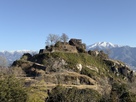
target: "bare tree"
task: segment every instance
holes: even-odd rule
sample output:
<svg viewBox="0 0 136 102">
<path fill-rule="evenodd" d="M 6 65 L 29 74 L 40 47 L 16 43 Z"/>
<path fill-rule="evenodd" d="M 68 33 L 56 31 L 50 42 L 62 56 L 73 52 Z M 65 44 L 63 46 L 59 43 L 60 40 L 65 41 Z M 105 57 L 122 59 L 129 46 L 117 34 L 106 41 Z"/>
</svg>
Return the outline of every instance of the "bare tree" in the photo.
<svg viewBox="0 0 136 102">
<path fill-rule="evenodd" d="M 67 36 L 64 32 L 61 36 L 61 40 L 65 43 L 67 42 L 69 38 L 68 35 Z"/>
<path fill-rule="evenodd" d="M 60 42 L 60 36 L 55 34 L 54 37 L 54 44 L 56 44 L 59 40 Z"/>
<path fill-rule="evenodd" d="M 49 34 L 47 37 L 46 42 L 45 42 L 47 46 L 53 45 L 57 43 L 57 42 L 61 40 L 60 39 L 59 35 L 55 34 Z"/>
</svg>

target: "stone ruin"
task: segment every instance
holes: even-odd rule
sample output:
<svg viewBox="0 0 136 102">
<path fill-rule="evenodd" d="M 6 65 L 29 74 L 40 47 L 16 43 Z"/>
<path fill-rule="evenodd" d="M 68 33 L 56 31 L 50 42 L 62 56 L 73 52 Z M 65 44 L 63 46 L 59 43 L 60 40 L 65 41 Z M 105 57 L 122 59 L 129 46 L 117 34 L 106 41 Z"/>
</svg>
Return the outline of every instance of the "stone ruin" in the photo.
<svg viewBox="0 0 136 102">
<path fill-rule="evenodd" d="M 48 47 L 50 46 L 46 46 L 46 48 L 44 49 L 40 49 L 39 53 L 44 53 L 57 52 L 61 52 L 72 53 L 85 52 L 86 47 L 85 44 L 83 44 L 81 39 L 70 39 L 69 42 L 63 43 L 65 42 L 58 42 L 53 46 Z"/>
<path fill-rule="evenodd" d="M 73 46 L 75 46 L 79 48 L 86 49 L 86 48 L 85 44 L 83 44 L 81 39 L 70 39 L 69 44 Z"/>
</svg>

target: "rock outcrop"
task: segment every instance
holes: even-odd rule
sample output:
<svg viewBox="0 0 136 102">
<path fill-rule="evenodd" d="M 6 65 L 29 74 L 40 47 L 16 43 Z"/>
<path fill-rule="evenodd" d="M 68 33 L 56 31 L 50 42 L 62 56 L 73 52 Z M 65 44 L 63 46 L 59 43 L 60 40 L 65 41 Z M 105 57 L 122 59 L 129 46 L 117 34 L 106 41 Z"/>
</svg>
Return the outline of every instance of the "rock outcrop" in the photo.
<svg viewBox="0 0 136 102">
<path fill-rule="evenodd" d="M 99 57 L 102 59 L 108 59 L 108 55 L 106 54 L 102 51 L 96 51 L 98 50 L 94 51 L 89 50 L 88 53 L 89 54 L 92 56 Z"/>
<path fill-rule="evenodd" d="M 96 91 L 102 96 L 112 96 L 112 92 L 114 91 L 113 86 L 114 88 L 114 83 L 124 84 L 131 83 L 135 82 L 135 75 L 134 73 L 127 65 L 120 61 L 114 60 L 108 58 L 107 54 L 103 53 L 103 51 L 90 51 L 87 53 L 82 53 L 81 49 L 85 50 L 84 49 L 85 46 L 82 44 L 81 40 L 73 39 L 71 39 L 69 43 L 70 44 L 66 43 L 65 44 L 61 43 L 51 48 L 47 48 L 42 51 L 42 49 L 39 54 L 33 56 L 29 54 L 24 54 L 21 59 L 14 62 L 12 66 L 18 67 L 22 69 L 26 74 L 27 77 L 32 78 L 37 81 L 39 82 L 42 80 L 46 86 L 47 89 L 51 90 L 58 85 L 61 85 L 66 87 L 67 88 L 71 88 L 75 87 L 79 89 L 86 89 L 88 88 Z M 28 84 L 31 86 L 31 83 Z"/>
<path fill-rule="evenodd" d="M 46 46 L 46 48 L 44 49 L 40 49 L 39 54 L 45 53 L 58 52 L 72 53 L 85 52 L 86 46 L 86 45 L 82 43 L 81 39 L 71 39 L 70 38 L 69 43 L 59 42 L 61 41 L 57 42 L 54 46 Z"/>
<path fill-rule="evenodd" d="M 106 59 L 104 60 L 107 65 L 111 66 L 111 71 L 117 76 L 121 75 L 125 77 L 123 78 L 126 78 L 130 81 L 132 81 L 130 82 L 134 81 L 134 73 L 127 65 L 120 61 L 116 60 L 108 59 Z"/>
<path fill-rule="evenodd" d="M 85 52 L 86 46 L 87 45 L 83 44 L 81 39 L 70 39 L 69 44 L 73 46 L 77 46 L 76 47 L 79 53 L 80 52 Z"/>
</svg>

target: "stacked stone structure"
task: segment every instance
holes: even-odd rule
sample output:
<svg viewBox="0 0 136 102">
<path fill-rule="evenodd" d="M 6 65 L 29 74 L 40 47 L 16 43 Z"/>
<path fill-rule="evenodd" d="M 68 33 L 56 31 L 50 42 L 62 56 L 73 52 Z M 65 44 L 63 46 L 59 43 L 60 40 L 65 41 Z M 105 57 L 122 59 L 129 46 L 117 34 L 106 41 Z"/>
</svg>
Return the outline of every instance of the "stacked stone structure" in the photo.
<svg viewBox="0 0 136 102">
<path fill-rule="evenodd" d="M 68 43 L 61 42 L 57 42 L 54 46 L 47 47 L 47 45 L 45 49 L 40 49 L 39 53 L 45 53 L 56 52 L 60 52 L 73 53 L 77 53 L 82 51 L 80 50 L 85 51 L 85 47 L 86 49 L 85 44 L 83 44 L 81 39 L 70 39 Z"/>
</svg>

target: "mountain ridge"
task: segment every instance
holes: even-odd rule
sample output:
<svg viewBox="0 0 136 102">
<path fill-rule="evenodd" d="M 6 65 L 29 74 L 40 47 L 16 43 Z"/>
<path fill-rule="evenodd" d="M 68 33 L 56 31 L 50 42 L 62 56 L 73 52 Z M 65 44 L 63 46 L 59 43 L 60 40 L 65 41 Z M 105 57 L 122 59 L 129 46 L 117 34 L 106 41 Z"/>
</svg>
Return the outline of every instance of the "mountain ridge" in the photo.
<svg viewBox="0 0 136 102">
<path fill-rule="evenodd" d="M 108 42 L 102 41 L 104 42 L 97 42 L 91 45 L 87 46 L 87 49 L 95 49 L 100 48 L 98 49 L 108 48 L 112 48 L 119 47 L 123 47 L 123 46 L 116 44 L 110 43 L 112 42 Z"/>
<path fill-rule="evenodd" d="M 5 58 L 7 62 L 8 67 L 10 65 L 16 60 L 20 59 L 21 56 L 25 53 L 29 53 L 33 55 L 37 53 L 38 53 L 38 51 L 26 50 L 19 50 L 13 51 L 9 51 L 3 50 L 5 51 L 0 51 L 0 56 Z"/>
<path fill-rule="evenodd" d="M 136 47 L 132 47 L 125 45 L 126 46 L 122 46 L 115 44 L 113 44 L 109 42 L 107 42 L 103 43 L 108 45 L 103 46 L 103 45 L 102 41 L 101 43 L 95 43 L 91 45 L 87 46 L 87 50 L 102 50 L 109 55 L 109 57 L 116 60 L 120 60 L 124 62 L 128 65 L 130 65 L 132 69 L 136 70 L 136 63 L 135 65 L 136 61 Z"/>
<path fill-rule="evenodd" d="M 124 62 L 128 65 L 129 65 L 133 68 L 132 69 L 136 70 L 136 47 L 132 47 L 125 45 L 125 46 L 114 44 L 110 42 L 98 42 L 93 44 L 92 44 L 88 46 L 87 47 L 87 51 L 90 50 L 102 50 L 109 55 L 109 57 L 116 60 L 120 60 Z M 10 65 L 16 60 L 20 59 L 21 56 L 25 53 L 29 53 L 33 55 L 37 53 L 38 53 L 38 51 L 26 50 L 20 50 L 12 51 L 8 51 L 4 50 L 6 51 L 0 51 L 0 56 L 5 57 L 7 61 L 8 65 Z"/>
</svg>

